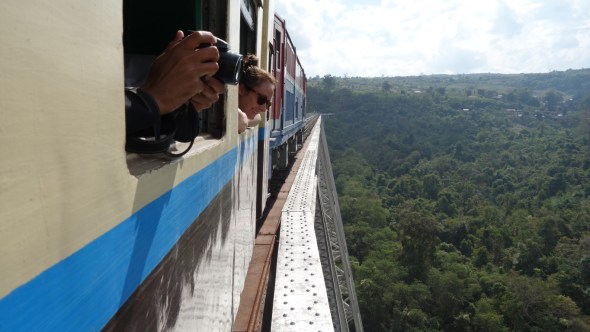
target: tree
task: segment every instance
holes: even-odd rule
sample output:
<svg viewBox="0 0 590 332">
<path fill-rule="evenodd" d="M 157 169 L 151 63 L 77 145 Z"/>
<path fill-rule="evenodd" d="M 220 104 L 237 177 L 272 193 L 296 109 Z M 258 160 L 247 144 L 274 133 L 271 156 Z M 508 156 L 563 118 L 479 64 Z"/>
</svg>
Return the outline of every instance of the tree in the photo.
<svg viewBox="0 0 590 332">
<path fill-rule="evenodd" d="M 472 321 L 473 326 L 476 327 L 476 331 L 508 331 L 509 329 L 503 325 L 503 316 L 497 312 L 494 308 L 493 300 L 486 297 L 483 297 L 475 303 L 475 314 Z"/>
<path fill-rule="evenodd" d="M 325 89 L 329 90 L 333 90 L 335 88 L 336 84 L 336 78 L 333 76 L 329 74 L 328 74 L 324 76 L 322 80 L 322 83 Z"/>
<path fill-rule="evenodd" d="M 563 101 L 563 99 L 562 95 L 557 92 L 553 90 L 551 90 L 545 93 L 544 100 L 546 109 L 550 111 L 554 111 L 556 110 L 559 103 Z"/>
<path fill-rule="evenodd" d="M 458 200 L 459 195 L 455 191 L 451 189 L 444 189 L 438 193 L 437 198 L 437 205 L 439 210 L 444 213 L 451 217 L 457 215 L 458 209 L 456 203 L 459 199 Z"/>
<path fill-rule="evenodd" d="M 422 214 L 416 210 L 416 206 L 411 206 L 401 210 L 399 216 L 398 230 L 400 234 L 402 249 L 400 260 L 409 270 L 409 277 L 412 279 L 425 280 L 429 269 L 433 261 L 436 250 L 436 246 L 438 242 L 439 225 L 431 216 Z"/>
<path fill-rule="evenodd" d="M 539 261 L 542 256 L 542 250 L 539 243 L 529 240 L 528 240 L 524 243 L 520 243 L 518 247 L 519 251 L 517 262 L 515 265 L 515 268 L 525 274 L 530 276 L 534 275 L 536 270 L 539 266 Z"/>
<path fill-rule="evenodd" d="M 422 182 L 423 182 L 422 186 L 425 197 L 431 199 L 435 199 L 437 196 L 441 187 L 441 182 L 439 177 L 435 174 L 430 173 L 432 174 L 428 174 L 422 178 Z"/>
<path fill-rule="evenodd" d="M 387 93 L 391 91 L 392 86 L 388 81 L 384 81 L 386 82 L 383 82 L 382 87 L 382 91 Z"/>
<path fill-rule="evenodd" d="M 552 216 L 547 216 L 549 217 L 544 217 L 541 221 L 540 227 L 539 234 L 543 239 L 544 247 L 543 251 L 545 255 L 549 255 L 552 251 L 557 243 L 560 236 L 560 233 L 558 227 L 559 221 L 556 217 Z"/>
<path fill-rule="evenodd" d="M 487 247 L 479 247 L 473 250 L 473 263 L 475 266 L 480 268 L 486 265 L 489 261 L 489 254 L 486 248 Z"/>
<path fill-rule="evenodd" d="M 566 330 L 569 325 L 583 326 L 584 322 L 580 321 L 580 314 L 579 309 L 575 303 L 569 298 L 558 293 L 558 289 L 555 284 L 551 282 L 547 282 L 534 278 L 530 278 L 519 276 L 512 276 L 509 280 L 509 293 L 502 299 L 501 310 L 504 316 L 513 330 L 526 331 L 561 331 Z"/>
</svg>

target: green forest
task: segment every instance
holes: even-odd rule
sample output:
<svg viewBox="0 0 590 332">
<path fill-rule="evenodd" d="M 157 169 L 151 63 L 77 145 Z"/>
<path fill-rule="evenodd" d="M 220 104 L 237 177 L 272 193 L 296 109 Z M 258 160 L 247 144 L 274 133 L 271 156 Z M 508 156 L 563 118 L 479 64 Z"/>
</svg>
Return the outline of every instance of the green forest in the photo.
<svg viewBox="0 0 590 332">
<path fill-rule="evenodd" d="M 311 78 L 308 88 L 308 111 L 325 114 L 324 121 L 363 323 L 365 331 L 590 331 L 590 69 L 539 74 L 502 75 L 498 74 L 446 75 L 403 77 L 359 78 L 326 76 Z"/>
</svg>

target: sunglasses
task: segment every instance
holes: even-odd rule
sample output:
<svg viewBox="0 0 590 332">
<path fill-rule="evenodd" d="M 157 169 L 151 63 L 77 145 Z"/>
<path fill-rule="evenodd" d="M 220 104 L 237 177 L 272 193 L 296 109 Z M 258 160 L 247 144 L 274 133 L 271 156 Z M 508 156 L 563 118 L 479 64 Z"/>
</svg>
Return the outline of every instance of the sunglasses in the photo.
<svg viewBox="0 0 590 332">
<path fill-rule="evenodd" d="M 272 101 L 268 100 L 267 96 L 264 95 L 260 93 L 254 89 L 250 87 L 247 87 L 247 89 L 257 94 L 257 104 L 260 105 L 266 104 L 267 109 L 268 108 L 272 105 Z"/>
</svg>

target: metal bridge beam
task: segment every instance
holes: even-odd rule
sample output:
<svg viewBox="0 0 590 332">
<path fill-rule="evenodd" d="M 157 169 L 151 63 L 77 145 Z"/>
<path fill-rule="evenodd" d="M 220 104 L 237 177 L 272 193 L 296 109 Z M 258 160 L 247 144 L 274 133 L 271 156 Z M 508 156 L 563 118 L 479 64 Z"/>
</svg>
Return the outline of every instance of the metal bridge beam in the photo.
<svg viewBox="0 0 590 332">
<path fill-rule="evenodd" d="M 324 247 L 330 252 L 323 256 L 330 257 L 329 266 L 333 276 L 334 282 L 337 286 L 330 292 L 339 298 L 335 299 L 338 304 L 338 319 L 340 322 L 340 330 L 345 331 L 353 330 L 359 332 L 363 330 L 352 274 L 348 257 L 345 237 L 331 166 L 326 139 L 322 129 L 318 158 L 318 164 L 317 168 L 318 180 L 318 189 L 319 207 L 321 210 L 321 221 L 323 224 L 328 245 Z"/>
</svg>

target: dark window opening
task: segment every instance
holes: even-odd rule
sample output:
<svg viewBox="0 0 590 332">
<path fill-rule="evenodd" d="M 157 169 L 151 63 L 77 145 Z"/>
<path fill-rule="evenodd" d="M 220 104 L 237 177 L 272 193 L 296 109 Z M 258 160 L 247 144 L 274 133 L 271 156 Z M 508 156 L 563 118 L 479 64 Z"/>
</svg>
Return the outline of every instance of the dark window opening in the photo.
<svg viewBox="0 0 590 332">
<path fill-rule="evenodd" d="M 273 43 L 269 43 L 268 48 L 268 61 L 267 65 L 268 67 L 267 69 L 269 73 L 276 77 L 275 64 L 274 48 Z M 266 112 L 266 117 L 265 121 L 269 121 L 270 120 L 272 107 L 269 107 Z M 276 103 L 276 93 L 275 91 L 274 99 L 273 103 Z"/>
<path fill-rule="evenodd" d="M 276 68 L 279 72 L 282 68 L 281 52 L 282 44 L 281 32 L 277 30 L 276 31 L 275 41 L 276 49 L 276 56 L 275 54 L 276 62 Z"/>
<path fill-rule="evenodd" d="M 257 17 L 258 5 L 252 1 L 248 0 L 241 0 L 240 31 L 240 53 L 244 55 L 249 54 L 256 54 L 257 21 Z M 256 56 L 260 59 L 259 55 Z"/>
<path fill-rule="evenodd" d="M 245 55 L 248 54 L 255 54 L 256 50 L 256 41 L 257 33 L 256 29 L 257 25 L 257 16 L 258 6 L 251 1 L 247 0 L 241 0 L 240 39 L 240 53 Z"/>
</svg>

